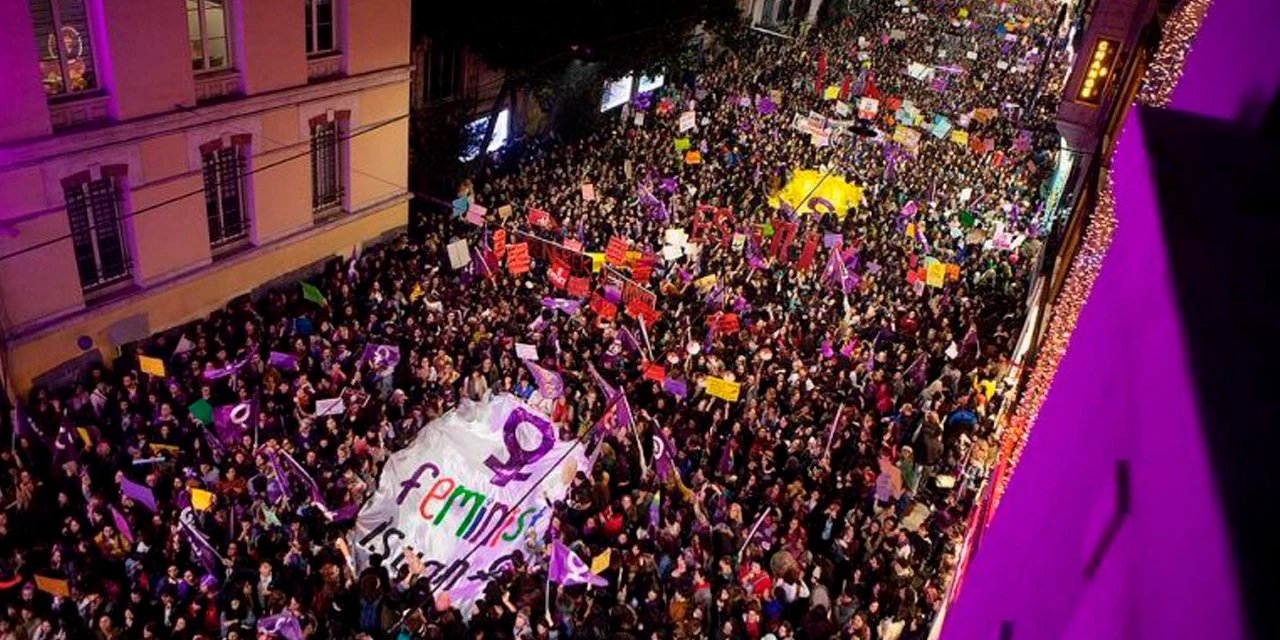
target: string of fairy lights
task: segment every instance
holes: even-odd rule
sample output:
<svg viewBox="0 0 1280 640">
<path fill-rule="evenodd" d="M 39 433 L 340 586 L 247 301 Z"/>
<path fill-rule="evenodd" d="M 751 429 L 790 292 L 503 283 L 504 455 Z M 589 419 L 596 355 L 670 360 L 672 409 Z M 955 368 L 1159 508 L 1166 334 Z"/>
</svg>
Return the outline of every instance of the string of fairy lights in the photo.
<svg viewBox="0 0 1280 640">
<path fill-rule="evenodd" d="M 1051 386 L 1061 360 L 1069 344 L 1081 311 L 1090 294 L 1111 243 L 1116 224 L 1110 173 L 1104 172 L 1100 175 L 1098 198 L 1095 208 L 1086 228 L 1084 240 L 1073 262 L 1053 309 L 1048 327 L 1035 365 L 1028 374 L 1024 390 L 1001 438 L 1000 445 L 1002 459 L 1006 460 L 1008 471 L 1000 477 L 993 493 L 993 509 L 997 506 L 1017 465 L 1041 406 Z"/>
<path fill-rule="evenodd" d="M 1043 402 L 1047 395 L 1086 301 L 1098 276 L 1112 239 L 1116 224 L 1112 178 L 1108 170 L 1100 173 L 1097 203 L 1087 224 L 1081 248 L 1072 263 L 1060 294 L 1052 310 L 1048 328 L 1035 364 L 1027 376 L 1024 389 L 1000 439 L 1000 456 L 1007 464 L 1007 471 L 999 478 L 992 495 L 992 509 L 996 509 L 1019 461 Z M 1136 99 L 1140 104 L 1156 107 L 1166 107 L 1182 74 L 1186 59 L 1212 0 L 1185 0 L 1165 23 L 1160 45 L 1144 72 L 1144 77 Z"/>
<path fill-rule="evenodd" d="M 1176 86 L 1194 39 L 1207 12 L 1212 0 L 1184 0 L 1165 23 L 1159 47 L 1147 69 L 1136 100 L 1143 105 L 1155 107 L 1166 107 L 1170 102 L 1173 90 Z"/>
</svg>

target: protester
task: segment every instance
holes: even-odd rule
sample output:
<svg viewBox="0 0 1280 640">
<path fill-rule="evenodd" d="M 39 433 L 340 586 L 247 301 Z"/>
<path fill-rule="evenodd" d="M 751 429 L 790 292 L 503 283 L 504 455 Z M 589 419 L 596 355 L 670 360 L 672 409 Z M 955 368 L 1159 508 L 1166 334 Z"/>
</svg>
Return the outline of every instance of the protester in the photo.
<svg viewBox="0 0 1280 640">
<path fill-rule="evenodd" d="M 0 638 L 607 638 L 925 638 L 946 594 L 975 488 L 986 472 L 1010 349 L 1020 327 L 1026 268 L 1039 240 L 1039 204 L 1048 174 L 1057 65 L 1052 2 L 970 7 L 948 0 L 922 5 L 878 0 L 859 4 L 857 15 L 789 41 L 750 33 L 736 50 L 716 50 L 700 73 L 633 101 L 622 116 L 583 139 L 524 142 L 499 155 L 467 191 L 490 210 L 483 229 L 451 216 L 421 243 L 403 237 L 329 265 L 306 285 L 235 300 L 212 316 L 127 348 L 111 368 L 92 367 L 71 390 L 36 389 L 17 415 L 12 449 L 1 454 Z M 358 568 L 346 533 L 388 456 L 461 401 L 503 393 L 538 402 L 565 435 L 600 438 L 593 469 L 579 473 L 543 539 L 526 539 L 523 553 L 466 612 L 435 591 L 415 555 Z M 620 307 L 610 321 L 600 305 L 551 310 L 543 298 L 580 299 L 552 280 L 571 243 L 602 253 L 616 236 L 641 257 L 593 276 L 585 261 L 564 266 L 602 296 L 611 270 L 635 291 L 652 292 L 653 321 L 642 324 Z M 780 210 L 768 197 L 806 168 L 861 186 L 865 201 L 843 216 Z M 611 553 L 600 587 L 546 585 L 549 557 L 561 541 L 582 559 Z M 925 132 L 919 142 L 895 142 L 895 97 L 908 99 L 926 119 L 942 114 L 977 146 Z M 537 345 L 542 366 L 564 377 L 564 396 L 548 402 L 513 349 L 517 342 Z M 514 275 L 496 259 L 494 230 L 539 248 L 528 273 Z M 608 386 L 625 395 L 636 415 L 633 426 L 601 421 L 612 400 Z M 703 241 L 673 260 L 656 259 L 673 227 Z M 451 270 L 446 244 L 467 240 L 471 265 Z M 792 126 L 811 110 L 826 119 L 822 136 Z M 879 96 L 879 113 L 859 120 L 858 98 Z M 926 273 L 933 260 L 957 267 L 941 281 Z M 723 399 L 717 380 L 740 384 L 737 401 Z M 932 81 L 906 75 L 911 62 L 929 67 Z M 686 138 L 695 157 L 673 151 L 673 140 Z M 679 131 L 681 113 L 694 110 L 694 128 Z"/>
</svg>

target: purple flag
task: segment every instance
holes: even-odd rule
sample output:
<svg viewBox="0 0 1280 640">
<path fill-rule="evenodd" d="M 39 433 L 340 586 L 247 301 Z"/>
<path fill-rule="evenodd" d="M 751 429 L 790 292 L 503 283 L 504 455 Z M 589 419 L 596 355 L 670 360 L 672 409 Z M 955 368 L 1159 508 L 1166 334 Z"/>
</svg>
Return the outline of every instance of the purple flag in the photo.
<svg viewBox="0 0 1280 640">
<path fill-rule="evenodd" d="M 675 450 L 674 446 L 660 428 L 655 425 L 652 438 L 653 454 L 655 469 L 660 480 L 667 478 L 674 467 L 674 458 Z"/>
<path fill-rule="evenodd" d="M 258 622 L 258 632 L 267 634 L 285 640 L 303 640 L 304 636 L 298 619 L 286 611 L 279 614 L 262 618 Z"/>
<path fill-rule="evenodd" d="M 595 586 L 607 586 L 607 580 L 591 573 L 585 562 L 563 544 L 559 539 L 554 540 L 548 571 L 548 577 L 549 581 L 565 586 L 569 586 L 587 584 Z"/>
<path fill-rule="evenodd" d="M 383 345 L 370 343 L 365 346 L 359 363 L 369 363 L 374 371 L 394 370 L 400 361 L 400 351 L 398 346 L 392 345 Z"/>
<path fill-rule="evenodd" d="M 664 390 L 679 398 L 687 398 L 688 391 L 686 382 L 675 378 L 668 377 L 663 380 L 662 387 Z"/>
<path fill-rule="evenodd" d="M 268 365 L 289 371 L 293 371 L 298 369 L 298 364 L 297 359 L 294 355 L 286 353 L 271 351 L 269 355 Z"/>
<path fill-rule="evenodd" d="M 918 204 L 913 200 L 907 203 L 902 207 L 901 212 L 902 217 L 909 217 L 915 214 L 918 210 Z"/>
<path fill-rule="evenodd" d="M 231 376 L 237 374 L 242 367 L 247 363 L 247 359 L 243 359 L 238 361 L 232 362 L 222 367 L 216 367 L 207 366 L 203 372 L 203 378 L 207 381 L 212 381 Z"/>
<path fill-rule="evenodd" d="M 274 503 L 278 498 L 273 499 L 269 497 L 272 495 L 271 485 L 274 484 L 278 493 L 278 497 L 282 497 L 289 501 L 289 487 L 287 475 L 279 462 L 279 458 L 276 453 L 272 451 L 268 451 L 266 455 L 275 479 L 268 478 L 268 495 L 270 500 Z"/>
<path fill-rule="evenodd" d="M 134 537 L 126 519 L 122 513 L 113 505 L 109 507 L 113 520 L 114 525 L 121 534 L 132 545 L 134 541 Z"/>
<path fill-rule="evenodd" d="M 824 340 L 821 346 L 821 354 L 824 359 L 829 359 L 833 357 L 835 353 L 833 349 L 833 345 L 832 340 L 828 339 Z"/>
<path fill-rule="evenodd" d="M 921 352 L 905 373 L 906 377 L 918 386 L 924 386 L 926 379 L 926 374 L 927 358 L 925 353 Z"/>
<path fill-rule="evenodd" d="M 621 288 L 615 285 L 610 284 L 606 284 L 604 288 L 604 298 L 609 302 L 616 305 L 621 302 L 622 298 Z"/>
<path fill-rule="evenodd" d="M 538 386 L 540 394 L 549 399 L 557 399 L 563 395 L 565 389 L 563 379 L 558 373 L 542 367 L 533 361 L 527 360 L 522 360 L 530 372 Z"/>
<path fill-rule="evenodd" d="M 323 495 L 313 477 L 287 452 L 281 452 L 288 467 L 307 485 L 310 498 L 313 503 L 324 511 L 328 511 Z"/>
<path fill-rule="evenodd" d="M 843 238 L 842 234 L 828 233 L 824 233 L 822 244 L 824 248 L 829 249 L 836 246 L 839 246 L 843 244 Z"/>
<path fill-rule="evenodd" d="M 544 297 L 541 304 L 545 308 L 561 311 L 570 316 L 574 315 L 580 311 L 582 305 L 582 301 L 569 299 Z"/>
<path fill-rule="evenodd" d="M 122 480 L 121 486 L 122 494 L 130 499 L 137 504 L 146 508 L 153 513 L 157 511 L 157 504 L 153 493 L 149 487 L 131 481 L 126 478 Z"/>
<path fill-rule="evenodd" d="M 630 352 L 635 353 L 639 352 L 639 345 L 634 335 L 628 328 L 624 327 L 619 333 L 618 336 L 622 346 Z"/>
<path fill-rule="evenodd" d="M 618 389 L 607 382 L 600 374 L 593 364 L 588 364 L 590 374 L 596 383 L 601 389 L 607 401 L 612 401 L 619 393 Z"/>
<path fill-rule="evenodd" d="M 774 113 L 776 110 L 776 104 L 767 96 L 762 96 L 757 103 L 757 109 L 759 114 L 764 115 L 768 115 Z"/>
<path fill-rule="evenodd" d="M 180 525 L 190 544 L 193 556 L 202 564 L 209 573 L 218 573 L 222 558 L 203 535 L 190 524 L 185 522 Z"/>
<path fill-rule="evenodd" d="M 258 424 L 259 414 L 256 398 L 234 405 L 225 405 L 214 408 L 213 417 L 215 431 L 224 444 L 228 446 L 235 446 L 246 432 Z"/>
</svg>

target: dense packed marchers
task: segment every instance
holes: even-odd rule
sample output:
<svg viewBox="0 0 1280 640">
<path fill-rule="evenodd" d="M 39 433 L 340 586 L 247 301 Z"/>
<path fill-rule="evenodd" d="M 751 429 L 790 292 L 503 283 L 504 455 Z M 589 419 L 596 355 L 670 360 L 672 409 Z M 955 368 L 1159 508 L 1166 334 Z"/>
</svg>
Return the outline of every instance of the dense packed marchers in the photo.
<svg viewBox="0 0 1280 640">
<path fill-rule="evenodd" d="M 0 531 L 0 638 L 346 638 L 924 638 L 945 597 L 975 493 L 991 464 L 996 394 L 1021 324 L 1028 264 L 1041 241 L 1039 210 L 1054 151 L 1051 117 L 1059 71 L 1052 39 L 1055 5 L 1039 2 L 968 5 L 948 1 L 903 5 L 877 0 L 794 41 L 750 33 L 735 50 L 711 49 L 703 67 L 614 113 L 587 139 L 522 141 L 493 159 L 467 196 L 490 209 L 483 229 L 444 215 L 421 242 L 403 237 L 329 265 L 305 296 L 295 287 L 232 303 L 205 319 L 148 339 L 70 389 L 37 389 L 23 404 L 13 448 L 2 455 Z M 402 561 L 358 570 L 349 545 L 350 514 L 376 486 L 383 460 L 462 399 L 506 392 L 529 398 L 536 385 L 513 352 L 515 342 L 538 345 L 542 366 L 563 375 L 567 389 L 548 411 L 566 437 L 598 429 L 607 401 L 588 373 L 592 365 L 628 396 L 635 428 L 607 429 L 593 466 L 554 507 L 551 525 L 468 611 L 459 611 L 420 574 L 421 563 Z M 498 227 L 603 253 L 616 235 L 637 252 L 660 253 L 669 227 L 707 234 L 696 257 L 657 260 L 644 284 L 656 294 L 656 319 L 635 349 L 618 334 L 640 328 L 622 309 L 611 322 L 586 305 L 574 314 L 544 308 L 543 296 L 568 297 L 548 279 L 549 262 L 536 256 L 527 274 L 480 268 Z M 778 211 L 767 197 L 808 168 L 862 187 L 864 202 L 844 216 Z M 555 539 L 589 561 L 611 548 L 605 587 L 546 587 L 547 550 Z M 792 127 L 796 114 L 852 121 L 860 97 L 879 95 L 881 113 L 825 145 Z M 226 440 L 191 415 L 256 399 L 255 429 Z M 892 142 L 890 98 L 909 99 L 925 120 L 916 150 Z M 377 372 L 361 352 L 367 344 L 397 345 L 401 356 L 391 371 Z M 672 446 L 675 472 L 657 477 L 651 444 L 658 429 Z M 450 270 L 445 245 L 467 239 L 478 258 L 468 270 Z M 980 141 L 976 148 L 930 132 L 936 114 Z M 741 384 L 735 403 L 707 395 L 709 376 Z M 688 385 L 685 397 L 643 375 L 651 363 Z M 905 73 L 912 62 L 948 69 L 944 86 Z M 802 269 L 809 234 L 840 234 L 835 250 L 821 243 Z M 956 266 L 943 282 L 916 282 L 934 261 Z M 707 228 L 698 204 L 733 210 Z M 317 402 L 344 399 L 341 412 L 317 417 Z M 550 213 L 550 224 L 528 225 L 530 207 Z M 601 277 L 580 270 L 594 296 L 602 291 Z M 788 247 L 768 235 L 791 227 L 795 241 Z M 693 102 L 695 129 L 677 131 Z"/>
</svg>

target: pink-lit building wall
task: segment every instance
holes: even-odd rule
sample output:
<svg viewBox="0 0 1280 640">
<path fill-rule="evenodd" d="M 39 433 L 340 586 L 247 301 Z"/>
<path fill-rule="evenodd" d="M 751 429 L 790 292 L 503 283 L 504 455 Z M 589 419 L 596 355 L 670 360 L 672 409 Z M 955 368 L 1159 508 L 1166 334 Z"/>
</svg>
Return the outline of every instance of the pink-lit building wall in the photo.
<svg viewBox="0 0 1280 640">
<path fill-rule="evenodd" d="M 1184 333 L 1174 292 L 1171 266 L 1178 258 L 1167 249 L 1142 128 L 1135 109 L 1125 121 L 1112 166 L 1116 227 L 1109 250 L 1014 475 L 948 614 L 943 639 L 1135 639 L 1208 638 L 1231 640 L 1249 637 L 1235 566 L 1252 559 L 1234 556 L 1191 377 Z M 1169 108 L 1237 122 L 1240 128 L 1256 130 L 1263 110 L 1280 88 L 1280 57 L 1273 54 L 1280 4 L 1268 0 L 1216 0 L 1195 41 Z M 1117 466 L 1122 460 L 1127 464 L 1127 514 L 1122 514 L 1117 491 Z M 1257 374 L 1222 371 L 1221 375 Z"/>
</svg>

